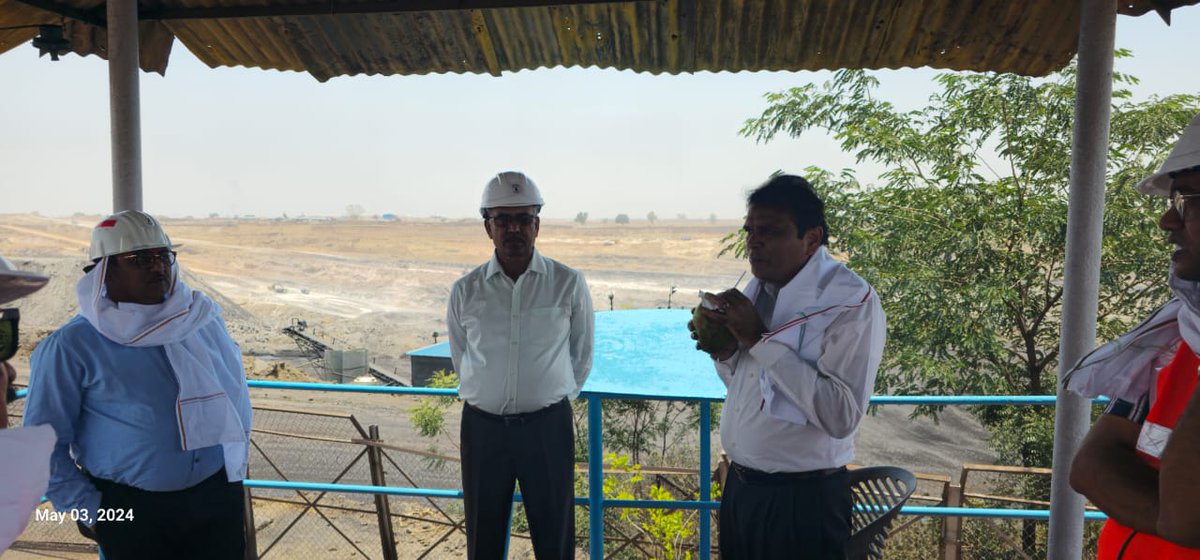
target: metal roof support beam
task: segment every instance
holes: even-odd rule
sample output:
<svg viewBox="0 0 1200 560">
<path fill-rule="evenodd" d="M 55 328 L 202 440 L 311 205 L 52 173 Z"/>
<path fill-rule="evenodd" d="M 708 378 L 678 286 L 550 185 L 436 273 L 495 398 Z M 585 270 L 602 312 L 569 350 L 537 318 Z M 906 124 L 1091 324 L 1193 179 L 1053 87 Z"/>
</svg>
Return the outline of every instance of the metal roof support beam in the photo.
<svg viewBox="0 0 1200 560">
<path fill-rule="evenodd" d="M 107 0 L 108 25 L 107 29 L 109 66 L 113 211 L 143 210 L 140 127 L 139 53 L 137 0 Z"/>
<path fill-rule="evenodd" d="M 1109 138 L 1116 15 L 1116 3 L 1111 0 L 1083 0 L 1080 5 L 1081 15 L 1069 202 L 1059 369 L 1059 378 L 1095 345 L 1099 277 L 1106 177 L 1106 161 Z M 1084 498 L 1072 490 L 1068 482 L 1071 463 L 1089 427 L 1091 402 L 1067 390 L 1059 383 L 1057 390 L 1048 553 L 1049 560 L 1080 559 L 1082 555 Z"/>
<path fill-rule="evenodd" d="M 149 8 L 141 11 L 139 18 L 145 20 L 213 19 L 294 16 L 327 16 L 343 14 L 359 14 L 452 11 L 510 8 L 534 8 L 575 5 L 645 2 L 654 0 L 371 0 L 350 3 L 327 0 L 323 3 L 303 5 L 277 5 L 209 7 L 169 7 Z"/>
<path fill-rule="evenodd" d="M 52 0 L 13 0 L 20 3 L 48 12 L 103 28 L 107 25 L 104 19 L 103 10 L 85 10 L 74 8 L 70 6 L 57 3 Z"/>
</svg>

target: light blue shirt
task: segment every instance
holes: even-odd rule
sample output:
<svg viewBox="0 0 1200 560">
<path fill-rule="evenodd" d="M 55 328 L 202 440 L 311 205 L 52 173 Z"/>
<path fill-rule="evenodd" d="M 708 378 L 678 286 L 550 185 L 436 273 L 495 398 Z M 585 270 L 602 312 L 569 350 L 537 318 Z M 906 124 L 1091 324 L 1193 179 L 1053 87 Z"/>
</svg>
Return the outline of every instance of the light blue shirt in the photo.
<svg viewBox="0 0 1200 560">
<path fill-rule="evenodd" d="M 93 521 L 101 495 L 77 464 L 95 476 L 149 491 L 174 491 L 191 487 L 218 472 L 225 464 L 221 445 L 190 451 L 182 451 L 176 407 L 179 388 L 163 347 L 131 347 L 111 342 L 81 316 L 76 316 L 40 343 L 31 358 L 31 378 L 24 419 L 24 425 L 50 424 L 58 435 L 51 461 L 51 477 L 47 494 L 57 510 L 87 509 Z"/>
</svg>

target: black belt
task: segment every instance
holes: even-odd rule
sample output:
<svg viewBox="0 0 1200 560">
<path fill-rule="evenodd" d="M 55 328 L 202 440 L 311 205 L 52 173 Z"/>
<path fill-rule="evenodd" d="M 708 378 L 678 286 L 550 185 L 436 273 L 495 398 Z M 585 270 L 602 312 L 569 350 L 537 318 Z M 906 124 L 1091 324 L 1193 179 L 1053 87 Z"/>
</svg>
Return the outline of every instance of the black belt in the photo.
<svg viewBox="0 0 1200 560">
<path fill-rule="evenodd" d="M 731 463 L 731 469 L 743 482 L 752 483 L 786 483 L 804 480 L 823 478 L 846 472 L 846 466 L 799 472 L 781 472 L 769 473 L 756 470 L 737 463 Z"/>
<path fill-rule="evenodd" d="M 153 494 L 162 496 L 174 494 L 183 494 L 205 490 L 205 487 L 227 483 L 226 469 L 222 466 L 213 474 L 192 486 L 178 490 L 170 491 L 156 491 L 146 490 L 93 475 L 85 470 L 80 469 L 91 481 L 95 487 L 103 493 L 115 489 L 122 489 L 128 491 Z"/>
<path fill-rule="evenodd" d="M 507 425 L 520 424 L 524 424 L 530 422 L 559 408 L 568 404 L 568 399 L 564 397 L 563 399 L 553 404 L 532 412 L 503 415 L 494 414 L 481 409 L 464 401 L 464 406 L 472 412 L 492 421 L 501 422 Z"/>
</svg>

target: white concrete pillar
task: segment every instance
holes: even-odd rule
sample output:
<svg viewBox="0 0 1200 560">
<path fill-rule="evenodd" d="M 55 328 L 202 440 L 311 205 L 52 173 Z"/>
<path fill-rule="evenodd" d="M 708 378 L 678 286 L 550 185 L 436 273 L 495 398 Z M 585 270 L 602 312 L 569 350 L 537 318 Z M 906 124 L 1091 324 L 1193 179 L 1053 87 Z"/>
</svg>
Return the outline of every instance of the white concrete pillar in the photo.
<svg viewBox="0 0 1200 560">
<path fill-rule="evenodd" d="M 140 127 L 140 118 L 138 12 L 136 0 L 107 0 L 107 21 L 110 98 L 113 211 L 143 210 Z"/>
<path fill-rule="evenodd" d="M 1095 345 L 1107 154 L 1111 108 L 1113 61 L 1117 4 L 1111 0 L 1082 0 L 1081 5 L 1077 87 L 1072 149 L 1071 177 L 1060 349 L 1059 378 Z M 1067 391 L 1060 384 L 1057 391 L 1048 556 L 1052 560 L 1080 559 L 1082 553 L 1084 498 L 1071 489 L 1069 483 L 1070 464 L 1090 424 L 1090 401 Z"/>
</svg>

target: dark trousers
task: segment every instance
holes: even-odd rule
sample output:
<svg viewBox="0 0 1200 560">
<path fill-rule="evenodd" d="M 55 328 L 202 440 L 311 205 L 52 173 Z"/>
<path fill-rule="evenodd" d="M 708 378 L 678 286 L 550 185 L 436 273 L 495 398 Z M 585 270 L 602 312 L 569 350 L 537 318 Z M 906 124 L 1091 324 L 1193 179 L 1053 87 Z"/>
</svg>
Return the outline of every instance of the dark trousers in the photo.
<svg viewBox="0 0 1200 560">
<path fill-rule="evenodd" d="M 568 401 L 564 400 L 538 411 L 519 415 L 500 416 L 487 413 L 464 403 L 460 435 L 462 463 L 462 474 L 467 537 L 467 555 L 470 560 L 493 560 L 503 558 L 514 491 L 514 482 L 519 481 L 535 556 L 539 560 L 574 559 L 574 446 L 572 409 Z"/>
<path fill-rule="evenodd" d="M 243 560 L 245 549 L 243 488 L 241 482 L 227 482 L 225 470 L 221 469 L 211 477 L 188 489 L 170 492 L 152 492 L 94 477 L 93 482 L 102 495 L 100 509 L 116 512 L 113 521 L 97 521 L 93 529 L 105 560 L 177 559 L 214 560 Z"/>
<path fill-rule="evenodd" d="M 779 559 L 844 560 L 851 527 L 850 512 L 852 501 L 847 471 L 843 469 L 806 473 L 785 473 L 767 474 L 745 468 L 735 463 L 728 474 L 721 502 L 719 524 L 719 546 L 722 560 L 764 560 Z"/>
</svg>

